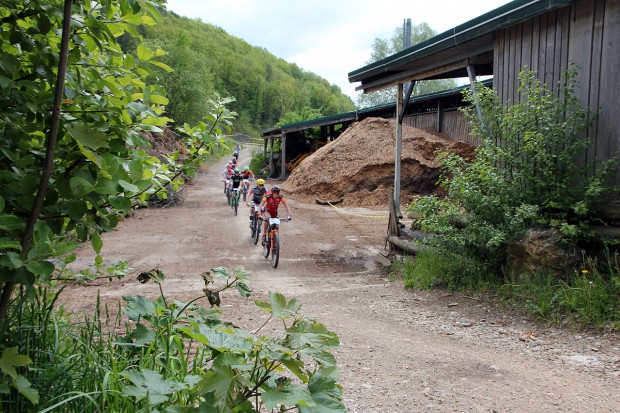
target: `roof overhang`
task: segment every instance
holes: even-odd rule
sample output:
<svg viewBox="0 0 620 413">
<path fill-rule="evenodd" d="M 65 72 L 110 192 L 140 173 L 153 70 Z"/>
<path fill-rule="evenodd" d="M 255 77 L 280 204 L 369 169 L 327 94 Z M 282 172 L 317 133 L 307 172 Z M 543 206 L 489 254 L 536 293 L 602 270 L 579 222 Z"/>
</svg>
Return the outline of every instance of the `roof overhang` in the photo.
<svg viewBox="0 0 620 413">
<path fill-rule="evenodd" d="M 493 65 L 494 34 L 498 30 L 513 25 L 550 10 L 565 6 L 578 0 L 515 0 L 428 40 L 398 53 L 349 73 L 349 82 L 362 82 L 356 89 L 369 92 L 414 80 L 422 80 L 467 77 L 467 65 L 473 66 L 477 75 L 493 75 Z"/>
</svg>

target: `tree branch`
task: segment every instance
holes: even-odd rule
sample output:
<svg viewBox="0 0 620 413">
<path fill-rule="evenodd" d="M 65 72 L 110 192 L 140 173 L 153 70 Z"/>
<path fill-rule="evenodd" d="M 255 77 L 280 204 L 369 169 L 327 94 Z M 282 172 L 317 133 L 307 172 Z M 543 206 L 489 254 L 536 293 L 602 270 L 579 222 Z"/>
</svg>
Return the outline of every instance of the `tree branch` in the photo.
<svg viewBox="0 0 620 413">
<path fill-rule="evenodd" d="M 46 156 L 43 170 L 38 189 L 28 221 L 21 240 L 22 251 L 22 255 L 26 256 L 31 248 L 35 224 L 38 220 L 42 207 L 54 166 L 54 160 L 60 120 L 69 50 L 72 9 L 73 0 L 65 0 L 63 14 L 62 33 L 60 53 L 52 116 L 50 122 L 50 127 L 46 147 Z M 9 281 L 4 285 L 0 301 L 0 323 L 4 322 L 6 318 L 10 301 L 15 285 L 15 281 Z"/>
</svg>

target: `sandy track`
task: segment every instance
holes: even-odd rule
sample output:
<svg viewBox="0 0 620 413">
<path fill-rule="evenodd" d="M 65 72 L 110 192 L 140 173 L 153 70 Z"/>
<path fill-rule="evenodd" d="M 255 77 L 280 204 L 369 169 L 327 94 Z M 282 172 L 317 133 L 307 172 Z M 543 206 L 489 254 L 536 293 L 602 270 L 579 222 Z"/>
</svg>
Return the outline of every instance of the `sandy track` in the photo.
<svg viewBox="0 0 620 413">
<path fill-rule="evenodd" d="M 263 299 L 267 291 L 278 291 L 301 300 L 304 314 L 314 316 L 339 334 L 342 345 L 336 354 L 341 368 L 346 404 L 352 412 L 620 412 L 620 342 L 615 335 L 600 337 L 543 328 L 499 312 L 494 308 L 463 296 L 405 291 L 399 282 L 389 283 L 372 259 L 382 246 L 387 220 L 364 218 L 358 215 L 386 215 L 381 211 L 346 209 L 346 215 L 328 207 L 291 201 L 293 221 L 282 225 L 281 257 L 279 268 L 273 269 L 250 240 L 246 207 L 240 208 L 238 217 L 227 207 L 219 175 L 222 162 L 199 176 L 188 188 L 184 205 L 172 208 L 139 210 L 112 232 L 104 235 L 103 254 L 108 261 L 126 259 L 135 272 L 130 277 L 110 283 L 102 281 L 88 287 L 72 287 L 65 292 L 63 300 L 76 311 L 93 308 L 98 289 L 105 303 L 116 303 L 126 294 L 157 295 L 156 286 L 139 284 L 135 279 L 136 273 L 158 267 L 166 274 L 164 288 L 170 298 L 186 300 L 200 294 L 203 284 L 199 274 L 213 267 L 241 265 L 252 271 L 253 299 Z M 223 319 L 244 327 L 257 328 L 267 317 L 249 301 L 231 292 L 222 297 Z M 93 253 L 84 247 L 79 253 L 78 266 L 92 262 Z M 518 340 L 524 332 L 534 332 L 535 340 Z M 244 150 L 240 164 L 248 161 Z"/>
</svg>

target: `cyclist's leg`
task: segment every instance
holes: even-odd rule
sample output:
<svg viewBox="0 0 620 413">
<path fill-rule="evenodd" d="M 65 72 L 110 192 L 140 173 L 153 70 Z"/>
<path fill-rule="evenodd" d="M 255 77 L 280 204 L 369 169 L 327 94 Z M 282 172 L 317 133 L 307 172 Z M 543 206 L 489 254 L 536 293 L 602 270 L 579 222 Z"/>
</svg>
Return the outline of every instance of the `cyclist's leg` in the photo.
<svg viewBox="0 0 620 413">
<path fill-rule="evenodd" d="M 269 218 L 271 218 L 271 214 L 266 210 L 264 210 L 263 215 L 264 220 L 262 237 L 262 241 L 265 241 L 267 232 L 269 227 Z"/>
</svg>

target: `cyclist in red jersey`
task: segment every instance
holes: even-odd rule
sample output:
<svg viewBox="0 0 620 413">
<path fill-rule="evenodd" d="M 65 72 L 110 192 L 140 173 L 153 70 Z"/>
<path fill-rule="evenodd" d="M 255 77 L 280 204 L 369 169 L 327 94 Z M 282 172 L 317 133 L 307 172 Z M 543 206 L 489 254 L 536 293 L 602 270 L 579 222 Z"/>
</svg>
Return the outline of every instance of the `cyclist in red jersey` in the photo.
<svg viewBox="0 0 620 413">
<path fill-rule="evenodd" d="M 250 170 L 249 166 L 245 166 L 241 174 L 243 178 L 243 184 L 247 192 L 250 188 L 250 181 L 254 179 L 255 177 L 254 173 Z M 243 200 L 246 201 L 246 199 Z"/>
<path fill-rule="evenodd" d="M 287 214 L 287 219 L 291 220 L 290 209 L 286 201 L 280 192 L 281 192 L 280 188 L 275 185 L 271 187 L 271 191 L 266 193 L 258 209 L 263 212 L 264 226 L 262 234 L 262 243 L 265 241 L 269 223 L 268 219 L 277 217 L 278 209 L 280 202 L 285 206 Z"/>
</svg>

